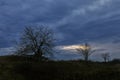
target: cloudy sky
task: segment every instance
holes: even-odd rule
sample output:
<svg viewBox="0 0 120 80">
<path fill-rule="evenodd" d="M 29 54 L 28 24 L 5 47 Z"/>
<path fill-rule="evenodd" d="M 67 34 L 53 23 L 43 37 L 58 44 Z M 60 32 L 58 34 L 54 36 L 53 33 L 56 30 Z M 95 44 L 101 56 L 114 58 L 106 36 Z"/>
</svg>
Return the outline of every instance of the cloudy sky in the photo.
<svg viewBox="0 0 120 80">
<path fill-rule="evenodd" d="M 20 35 L 21 32 L 25 26 L 34 25 L 39 25 L 43 24 L 47 25 L 52 28 L 53 28 L 56 34 L 58 39 L 59 39 L 57 45 L 60 46 L 66 46 L 77 45 L 85 42 L 89 42 L 93 47 L 103 48 L 106 49 L 106 52 L 110 52 L 112 57 L 115 58 L 120 58 L 120 30 L 120 5 L 120 0 L 0 0 L 0 49 L 0 54 L 2 55 L 10 53 L 11 50 L 14 45 L 14 40 L 18 39 Z M 77 57 L 78 59 L 78 56 L 71 54 L 66 54 L 68 53 L 64 54 L 59 54 L 59 58 L 63 59 L 67 57 L 65 56 L 69 56 L 68 59 L 73 59 Z"/>
</svg>

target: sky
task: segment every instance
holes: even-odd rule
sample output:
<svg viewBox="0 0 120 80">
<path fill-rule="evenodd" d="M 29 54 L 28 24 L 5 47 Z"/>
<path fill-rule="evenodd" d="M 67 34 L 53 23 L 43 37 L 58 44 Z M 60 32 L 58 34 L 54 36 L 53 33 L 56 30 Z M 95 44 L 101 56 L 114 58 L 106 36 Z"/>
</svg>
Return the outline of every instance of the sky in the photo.
<svg viewBox="0 0 120 80">
<path fill-rule="evenodd" d="M 120 58 L 120 31 L 119 33 L 120 27 L 120 0 L 0 0 L 0 50 L 0 54 L 3 55 L 10 54 L 13 49 L 15 40 L 19 39 L 20 36 L 25 26 L 38 25 L 46 25 L 52 28 L 56 34 L 57 40 L 58 38 L 57 46 L 58 48 L 67 46 L 78 45 L 87 42 L 91 44 L 91 46 L 96 47 L 101 49 L 105 49 L 104 52 L 109 52 L 113 59 L 114 58 Z M 64 52 L 57 54 L 57 59 L 78 59 L 80 55 L 73 53 L 73 52 L 69 54 L 69 52 L 65 51 Z M 100 52 L 93 55 L 95 60 L 101 58 L 99 57 L 101 52 Z"/>
</svg>

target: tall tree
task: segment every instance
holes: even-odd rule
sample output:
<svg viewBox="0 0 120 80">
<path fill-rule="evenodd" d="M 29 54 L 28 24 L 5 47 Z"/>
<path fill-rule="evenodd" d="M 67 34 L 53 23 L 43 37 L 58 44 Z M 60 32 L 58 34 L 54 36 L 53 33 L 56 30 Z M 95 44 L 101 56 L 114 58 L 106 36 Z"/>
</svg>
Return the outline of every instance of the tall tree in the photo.
<svg viewBox="0 0 120 80">
<path fill-rule="evenodd" d="M 47 27 L 43 26 L 38 26 L 36 27 L 25 27 L 24 31 L 19 41 L 18 50 L 17 48 L 17 53 L 20 55 L 33 55 L 36 59 L 40 60 L 38 59 L 41 59 L 45 57 L 45 55 L 49 54 L 51 55 L 53 50 L 54 44 L 54 38 L 53 31 Z"/>
<path fill-rule="evenodd" d="M 76 49 L 78 53 L 82 55 L 85 61 L 88 61 L 90 55 L 96 51 L 97 50 L 93 50 L 91 46 L 87 43 L 83 44 L 85 45 L 81 45 Z"/>
</svg>

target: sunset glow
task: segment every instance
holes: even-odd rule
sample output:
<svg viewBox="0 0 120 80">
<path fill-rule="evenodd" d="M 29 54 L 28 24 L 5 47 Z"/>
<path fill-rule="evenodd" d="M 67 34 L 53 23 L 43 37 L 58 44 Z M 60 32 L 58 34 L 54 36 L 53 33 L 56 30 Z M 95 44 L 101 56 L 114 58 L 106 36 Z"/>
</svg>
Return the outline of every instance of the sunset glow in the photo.
<svg viewBox="0 0 120 80">
<path fill-rule="evenodd" d="M 62 49 L 65 50 L 72 50 L 79 49 L 83 49 L 84 50 L 90 48 L 85 46 L 79 45 L 71 45 L 69 46 L 63 46 Z"/>
</svg>

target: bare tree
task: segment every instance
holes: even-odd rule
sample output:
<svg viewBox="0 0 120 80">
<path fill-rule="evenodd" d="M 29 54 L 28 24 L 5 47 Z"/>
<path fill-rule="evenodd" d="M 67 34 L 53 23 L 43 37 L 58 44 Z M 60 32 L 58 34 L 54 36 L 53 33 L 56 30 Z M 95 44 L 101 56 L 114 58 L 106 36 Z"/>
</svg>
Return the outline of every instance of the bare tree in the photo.
<svg viewBox="0 0 120 80">
<path fill-rule="evenodd" d="M 82 55 L 85 61 L 88 61 L 90 55 L 96 51 L 97 50 L 92 50 L 92 47 L 87 43 L 85 43 L 85 44 L 81 46 L 80 44 L 79 48 L 76 49 L 78 53 Z"/>
<path fill-rule="evenodd" d="M 110 61 L 109 60 L 110 56 L 109 53 L 104 53 L 102 54 L 101 55 L 102 59 L 103 57 L 104 62 Z"/>
<path fill-rule="evenodd" d="M 52 55 L 52 53 L 54 45 L 54 40 L 53 31 L 47 27 L 43 26 L 39 26 L 37 27 L 27 27 L 25 28 L 22 36 L 21 36 L 17 50 L 17 53 L 20 55 L 35 55 L 33 56 L 37 59 L 42 59 L 44 57 L 46 57 L 44 56 L 48 54 Z"/>
</svg>

